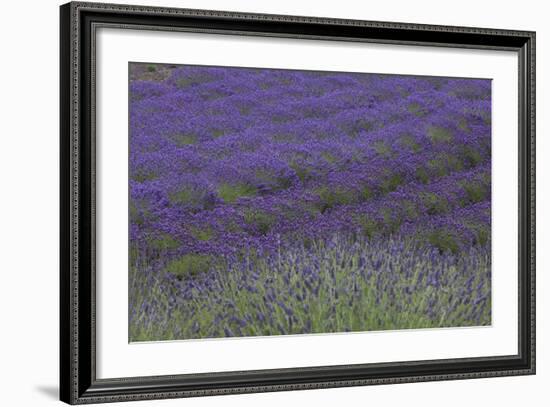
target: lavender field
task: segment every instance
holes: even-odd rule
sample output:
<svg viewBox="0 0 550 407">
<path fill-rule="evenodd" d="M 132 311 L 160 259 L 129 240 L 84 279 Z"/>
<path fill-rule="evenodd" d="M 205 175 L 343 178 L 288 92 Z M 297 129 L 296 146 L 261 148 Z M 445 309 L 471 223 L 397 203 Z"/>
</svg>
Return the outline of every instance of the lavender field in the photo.
<svg viewBox="0 0 550 407">
<path fill-rule="evenodd" d="M 491 325 L 491 80 L 261 69 L 130 63 L 129 104 L 129 341 L 145 341 L 443 327 Z"/>
</svg>

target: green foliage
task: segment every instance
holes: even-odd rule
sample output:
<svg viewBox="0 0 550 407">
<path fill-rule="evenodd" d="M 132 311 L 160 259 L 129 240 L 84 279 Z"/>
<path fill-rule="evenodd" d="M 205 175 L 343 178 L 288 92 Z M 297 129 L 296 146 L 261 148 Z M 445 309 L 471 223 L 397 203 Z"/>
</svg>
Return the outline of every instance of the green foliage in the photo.
<svg viewBox="0 0 550 407">
<path fill-rule="evenodd" d="M 154 65 L 148 65 L 147 67 L 147 71 L 150 72 L 155 72 L 156 70 L 156 66 Z"/>
<path fill-rule="evenodd" d="M 243 115 L 247 115 L 251 113 L 252 107 L 250 106 L 243 105 L 239 106 L 239 112 Z"/>
<path fill-rule="evenodd" d="M 354 200 L 353 193 L 349 191 L 339 188 L 332 189 L 326 186 L 319 188 L 315 191 L 319 198 L 317 205 L 318 210 L 322 213 L 338 205 L 343 205 L 352 203 Z"/>
<path fill-rule="evenodd" d="M 427 209 L 427 213 L 431 215 L 441 214 L 448 211 L 448 203 L 445 198 L 434 193 L 421 193 L 420 197 L 423 203 Z"/>
<path fill-rule="evenodd" d="M 277 133 L 272 136 L 272 139 L 277 142 L 286 143 L 294 142 L 295 140 L 295 138 L 293 134 L 289 133 L 279 132 L 281 133 Z"/>
<path fill-rule="evenodd" d="M 188 145 L 192 145 L 196 143 L 197 143 L 198 139 L 196 135 L 192 134 L 188 134 L 182 133 L 184 134 L 176 134 L 173 138 L 177 145 L 181 147 Z"/>
<path fill-rule="evenodd" d="M 235 219 L 230 218 L 232 219 L 227 219 L 225 223 L 225 230 L 230 233 L 235 233 L 242 232 L 242 228 L 235 220 Z"/>
<path fill-rule="evenodd" d="M 314 244 L 314 240 L 310 237 L 305 236 L 303 237 L 302 238 L 302 243 L 304 247 L 306 250 L 310 250 L 312 248 Z"/>
<path fill-rule="evenodd" d="M 283 124 L 293 119 L 290 116 L 282 114 L 278 114 L 271 116 L 271 121 L 276 124 Z"/>
<path fill-rule="evenodd" d="M 263 235 L 267 234 L 274 224 L 275 224 L 276 220 L 275 216 L 259 210 L 247 209 L 244 214 L 244 219 L 246 223 L 254 227 L 259 233 Z"/>
<path fill-rule="evenodd" d="M 283 85 L 289 85 L 293 83 L 293 80 L 290 78 L 282 77 L 278 79 L 279 83 Z"/>
<path fill-rule="evenodd" d="M 196 81 L 191 78 L 179 78 L 176 82 L 176 86 L 179 88 L 184 88 L 189 86 L 192 85 L 200 83 L 201 82 Z"/>
<path fill-rule="evenodd" d="M 255 175 L 257 179 L 262 181 L 262 182 L 270 184 L 272 190 L 280 190 L 289 188 L 292 184 L 292 177 L 288 176 L 278 176 L 274 174 L 269 171 L 263 169 L 255 171 Z"/>
<path fill-rule="evenodd" d="M 135 181 L 139 182 L 143 182 L 151 180 L 158 178 L 158 174 L 151 170 L 139 169 L 137 169 L 131 173 L 131 178 Z"/>
<path fill-rule="evenodd" d="M 413 136 L 406 134 L 402 136 L 401 136 L 399 140 L 402 145 L 407 147 L 411 149 L 412 152 L 418 152 L 421 150 L 421 146 L 416 142 Z"/>
<path fill-rule="evenodd" d="M 393 151 L 392 150 L 390 146 L 384 141 L 380 140 L 377 141 L 373 143 L 374 148 L 377 153 L 378 154 L 386 158 L 391 156 Z"/>
<path fill-rule="evenodd" d="M 360 197 L 362 201 L 366 201 L 372 198 L 373 196 L 372 190 L 367 186 L 365 186 L 361 189 L 360 196 Z"/>
<path fill-rule="evenodd" d="M 179 191 L 171 194 L 170 195 L 170 200 L 172 203 L 179 204 L 191 204 L 196 202 L 196 198 L 195 195 L 191 189 L 183 189 Z"/>
<path fill-rule="evenodd" d="M 373 219 L 364 215 L 358 216 L 355 220 L 360 227 L 362 232 L 369 240 L 380 233 L 380 225 Z"/>
<path fill-rule="evenodd" d="M 396 232 L 399 228 L 401 226 L 402 220 L 400 216 L 392 211 L 390 208 L 381 208 L 380 212 L 383 218 L 383 223 L 381 226 L 386 229 L 383 231 L 387 234 L 392 234 Z"/>
<path fill-rule="evenodd" d="M 161 236 L 149 239 L 148 244 L 149 247 L 158 251 L 165 251 L 175 249 L 181 245 L 178 241 L 168 234 L 162 234 Z"/>
<path fill-rule="evenodd" d="M 471 230 L 474 231 L 476 237 L 475 238 L 475 243 L 482 246 L 487 244 L 490 238 L 490 228 L 485 225 L 482 225 L 474 223 L 466 223 L 466 227 Z"/>
<path fill-rule="evenodd" d="M 491 124 L 491 112 L 484 111 L 480 111 L 480 115 L 482 118 L 484 122 L 484 124 L 489 125 Z"/>
<path fill-rule="evenodd" d="M 448 168 L 452 171 L 460 171 L 464 169 L 464 165 L 461 159 L 453 155 L 447 154 L 441 154 L 441 159 L 442 159 L 446 160 Z"/>
<path fill-rule="evenodd" d="M 212 128 L 211 133 L 214 138 L 218 138 L 224 135 L 225 134 L 225 130 L 223 129 L 213 129 Z"/>
<path fill-rule="evenodd" d="M 276 177 L 275 180 L 274 180 L 277 186 L 276 190 L 277 189 L 286 189 L 292 186 L 293 182 L 292 178 L 287 176 L 279 176 L 281 177 Z"/>
<path fill-rule="evenodd" d="M 224 202 L 229 203 L 234 203 L 238 198 L 250 196 L 255 196 L 257 193 L 257 189 L 253 186 L 245 183 L 233 184 L 224 183 L 219 186 L 218 191 L 219 196 Z"/>
<path fill-rule="evenodd" d="M 299 179 L 303 182 L 307 181 L 311 176 L 311 171 L 307 166 L 305 163 L 300 163 L 297 161 L 292 161 L 289 165 L 295 172 Z"/>
<path fill-rule="evenodd" d="M 437 143 L 447 143 L 452 141 L 453 140 L 453 136 L 450 130 L 437 126 L 430 126 L 427 131 L 428 135 L 432 142 Z"/>
<path fill-rule="evenodd" d="M 374 122 L 370 120 L 364 119 L 359 119 L 349 123 L 348 123 L 343 126 L 345 131 L 353 138 L 355 138 L 362 132 L 368 132 L 374 129 L 376 126 Z"/>
<path fill-rule="evenodd" d="M 141 226 L 145 224 L 146 221 L 152 218 L 152 214 L 150 210 L 148 202 L 142 199 L 129 199 L 129 217 L 131 222 Z"/>
<path fill-rule="evenodd" d="M 416 169 L 415 174 L 415 178 L 424 184 L 426 184 L 430 181 L 430 177 L 427 171 L 424 167 L 420 167 Z"/>
<path fill-rule="evenodd" d="M 177 79 L 176 84 L 177 88 L 184 88 L 196 85 L 207 82 L 211 80 L 211 78 L 209 75 L 201 74 L 196 74 L 192 75 L 189 75 L 185 77 L 181 77 Z"/>
<path fill-rule="evenodd" d="M 184 255 L 172 261 L 165 267 L 165 271 L 175 275 L 178 279 L 182 279 L 186 277 L 193 276 L 206 271 L 212 266 L 213 262 L 211 256 L 196 254 L 193 253 Z"/>
<path fill-rule="evenodd" d="M 410 221 L 410 219 L 414 219 L 418 217 L 418 209 L 415 203 L 411 201 L 407 200 L 406 200 L 402 202 L 402 207 L 404 210 L 405 215 Z"/>
<path fill-rule="evenodd" d="M 381 188 L 383 193 L 388 193 L 396 190 L 398 186 L 399 186 L 403 183 L 403 179 L 401 175 L 397 173 L 394 173 L 390 175 L 382 182 Z"/>
<path fill-rule="evenodd" d="M 444 161 L 436 159 L 430 159 L 427 164 L 429 169 L 434 172 L 439 177 L 447 175 L 448 171 L 447 170 L 446 164 Z"/>
<path fill-rule="evenodd" d="M 426 114 L 425 110 L 422 108 L 420 104 L 414 102 L 410 104 L 409 104 L 407 109 L 408 109 L 409 112 L 419 117 L 425 116 Z"/>
<path fill-rule="evenodd" d="M 444 176 L 448 174 L 453 171 L 459 171 L 463 169 L 463 164 L 461 160 L 454 156 L 447 154 L 442 153 L 437 155 L 437 157 L 433 159 L 428 161 L 428 167 L 438 175 L 436 176 Z"/>
<path fill-rule="evenodd" d="M 466 146 L 468 147 L 464 147 L 462 154 L 466 163 L 469 167 L 473 167 L 477 165 L 482 161 L 482 157 L 480 152 L 474 148 L 472 147 Z"/>
<path fill-rule="evenodd" d="M 332 163 L 336 162 L 337 160 L 337 159 L 334 155 L 329 152 L 323 152 L 321 155 L 327 162 Z"/>
<path fill-rule="evenodd" d="M 466 118 L 461 118 L 459 122 L 459 123 L 458 127 L 462 130 L 468 133 L 472 132 L 471 131 L 471 128 L 469 127 L 468 122 Z"/>
<path fill-rule="evenodd" d="M 189 211 L 193 212 L 199 210 L 206 210 L 214 208 L 215 201 L 206 199 L 205 198 L 204 192 L 197 191 L 190 188 L 185 188 L 178 191 L 173 192 L 169 194 L 169 198 L 170 202 L 174 205 L 183 205 L 190 206 Z"/>
<path fill-rule="evenodd" d="M 191 229 L 190 227 L 190 232 L 194 238 L 195 238 L 201 241 L 207 241 L 214 237 L 214 233 L 211 228 L 208 227 L 204 228 L 200 228 L 192 227 Z"/>
<path fill-rule="evenodd" d="M 429 232 L 427 238 L 428 242 L 435 247 L 441 252 L 449 251 L 454 254 L 457 254 L 459 250 L 459 246 L 457 241 L 455 237 L 449 232 L 445 230 L 434 230 Z"/>
<path fill-rule="evenodd" d="M 468 201 L 467 203 L 475 203 L 480 202 L 486 199 L 489 193 L 489 187 L 481 182 L 476 180 L 471 181 L 462 181 L 461 185 L 466 193 Z"/>
</svg>

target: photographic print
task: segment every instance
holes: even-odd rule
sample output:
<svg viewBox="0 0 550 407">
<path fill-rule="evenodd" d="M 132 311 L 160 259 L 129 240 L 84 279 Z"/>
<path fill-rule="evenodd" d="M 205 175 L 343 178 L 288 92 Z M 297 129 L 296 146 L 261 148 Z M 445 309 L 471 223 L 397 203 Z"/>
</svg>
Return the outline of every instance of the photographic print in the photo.
<svg viewBox="0 0 550 407">
<path fill-rule="evenodd" d="M 129 62 L 129 342 L 301 334 L 313 334 L 431 328 L 484 326 L 491 324 L 491 79 L 482 79 L 257 68 L 180 65 Z"/>
</svg>

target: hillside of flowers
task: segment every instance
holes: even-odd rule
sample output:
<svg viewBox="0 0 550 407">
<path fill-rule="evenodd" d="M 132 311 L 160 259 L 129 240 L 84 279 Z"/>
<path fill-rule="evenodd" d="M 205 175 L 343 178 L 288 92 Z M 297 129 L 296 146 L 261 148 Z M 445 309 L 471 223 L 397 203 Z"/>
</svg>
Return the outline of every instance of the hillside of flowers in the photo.
<svg viewBox="0 0 550 407">
<path fill-rule="evenodd" d="M 446 327 L 490 325 L 491 321 L 491 80 L 283 70 L 130 63 L 129 94 L 129 341 L 140 341 Z"/>
</svg>

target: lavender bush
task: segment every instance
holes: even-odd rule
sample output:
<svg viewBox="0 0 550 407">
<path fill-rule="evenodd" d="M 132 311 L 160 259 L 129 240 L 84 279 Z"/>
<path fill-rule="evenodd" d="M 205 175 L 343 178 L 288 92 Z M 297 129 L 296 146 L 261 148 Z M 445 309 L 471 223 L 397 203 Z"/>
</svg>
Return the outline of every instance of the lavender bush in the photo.
<svg viewBox="0 0 550 407">
<path fill-rule="evenodd" d="M 490 205 L 491 199 L 491 84 L 488 80 L 260 69 L 130 64 L 130 173 L 129 341 L 142 341 L 235 336 L 248 336 L 486 325 L 491 323 Z"/>
</svg>

